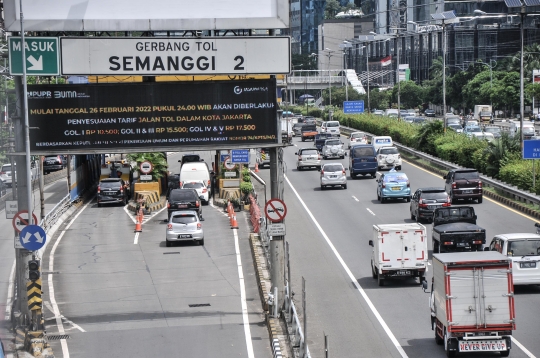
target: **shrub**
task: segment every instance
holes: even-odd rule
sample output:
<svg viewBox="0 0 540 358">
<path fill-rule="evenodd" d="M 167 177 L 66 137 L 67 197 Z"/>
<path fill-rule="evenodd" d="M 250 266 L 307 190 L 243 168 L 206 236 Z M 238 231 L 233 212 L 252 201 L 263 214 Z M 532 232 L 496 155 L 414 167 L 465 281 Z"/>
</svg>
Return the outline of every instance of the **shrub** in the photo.
<svg viewBox="0 0 540 358">
<path fill-rule="evenodd" d="M 247 182 L 245 181 L 240 184 L 240 191 L 245 195 L 246 195 L 252 192 L 253 187 L 251 182 Z"/>
</svg>

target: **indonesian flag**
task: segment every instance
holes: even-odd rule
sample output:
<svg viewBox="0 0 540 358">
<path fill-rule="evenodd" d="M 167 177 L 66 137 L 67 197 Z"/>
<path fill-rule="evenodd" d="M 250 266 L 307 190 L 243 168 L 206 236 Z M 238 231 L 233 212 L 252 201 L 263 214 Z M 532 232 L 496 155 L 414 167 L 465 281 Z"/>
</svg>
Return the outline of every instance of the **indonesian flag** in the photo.
<svg viewBox="0 0 540 358">
<path fill-rule="evenodd" d="M 381 61 L 381 66 L 387 66 L 391 64 L 392 58 L 391 56 L 388 56 L 384 58 Z"/>
</svg>

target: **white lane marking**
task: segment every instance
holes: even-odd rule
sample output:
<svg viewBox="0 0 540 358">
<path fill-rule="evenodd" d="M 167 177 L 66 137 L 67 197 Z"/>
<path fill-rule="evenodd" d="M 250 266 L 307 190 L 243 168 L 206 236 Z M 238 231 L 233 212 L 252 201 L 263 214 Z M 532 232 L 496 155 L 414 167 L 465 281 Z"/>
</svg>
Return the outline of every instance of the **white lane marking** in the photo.
<svg viewBox="0 0 540 358">
<path fill-rule="evenodd" d="M 49 295 L 51 304 L 53 308 L 53 312 L 55 316 L 58 329 L 60 334 L 64 334 L 65 332 L 62 321 L 61 316 L 55 297 L 53 282 L 53 274 L 48 275 L 48 279 Z M 56 240 L 50 253 L 49 260 L 49 271 L 52 272 L 54 271 L 54 255 L 57 248 L 63 237 L 66 232 L 75 221 L 78 217 L 88 206 L 94 200 L 90 200 L 73 218 L 62 231 Z M 63 358 L 70 358 L 69 351 L 66 338 L 60 340 L 63 354 Z"/>
<path fill-rule="evenodd" d="M 371 210 L 368 208 L 366 208 L 368 212 L 372 214 L 374 217 L 375 215 L 375 213 Z"/>
<path fill-rule="evenodd" d="M 147 222 L 154 217 L 166 209 L 166 206 L 164 207 L 158 211 L 153 213 L 149 216 L 144 218 L 142 224 L 146 223 Z M 128 216 L 133 222 L 135 225 L 136 221 L 136 216 L 127 209 L 128 205 L 124 206 L 124 210 Z"/>
<path fill-rule="evenodd" d="M 394 345 L 403 358 L 408 358 L 408 356 L 387 325 L 361 286 L 357 281 L 353 274 L 339 253 L 316 219 L 291 183 L 285 174 L 285 179 L 308 214 L 322 235 L 349 277 L 357 289 L 364 299 L 371 310 Z"/>
<path fill-rule="evenodd" d="M 428 261 L 428 265 L 432 265 L 431 262 Z"/>
<path fill-rule="evenodd" d="M 5 319 L 6 321 L 10 321 L 11 317 L 11 307 L 12 301 L 11 303 L 13 293 L 14 275 L 15 273 L 16 261 L 14 261 L 12 267 L 11 272 L 9 278 L 8 292 L 7 297 L 5 313 Z"/>
<path fill-rule="evenodd" d="M 134 243 L 135 245 L 138 244 L 139 235 L 140 233 L 138 232 L 136 233 L 135 234 L 134 239 Z"/>
<path fill-rule="evenodd" d="M 533 358 L 537 358 L 528 350 L 519 342 L 512 336 L 511 338 L 512 342 L 518 346 L 528 357 Z"/>
<path fill-rule="evenodd" d="M 359 199 L 354 196 L 351 197 L 356 201 L 359 202 Z"/>
<path fill-rule="evenodd" d="M 255 358 L 253 346 L 250 329 L 248 312 L 246 298 L 245 286 L 244 277 L 241 259 L 239 246 L 238 233 L 237 235 L 238 229 L 233 229 L 236 257 L 237 259 L 238 271 L 240 286 L 241 299 L 242 315 L 244 325 L 244 329 L 247 348 L 248 358 Z"/>
<path fill-rule="evenodd" d="M 86 332 L 83 328 L 71 321 L 66 318 L 65 316 L 61 315 L 60 316 L 61 320 L 62 319 L 67 323 L 71 325 L 82 332 Z M 53 308 L 49 302 L 48 301 L 44 301 L 45 306 L 54 314 L 54 312 Z M 56 319 L 57 317 L 55 316 L 54 318 Z"/>
</svg>

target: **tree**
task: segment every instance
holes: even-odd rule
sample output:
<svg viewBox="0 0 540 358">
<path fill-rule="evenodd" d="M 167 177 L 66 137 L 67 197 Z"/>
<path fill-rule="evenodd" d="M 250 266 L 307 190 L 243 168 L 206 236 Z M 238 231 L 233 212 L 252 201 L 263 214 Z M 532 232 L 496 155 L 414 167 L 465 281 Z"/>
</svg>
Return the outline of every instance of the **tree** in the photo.
<svg viewBox="0 0 540 358">
<path fill-rule="evenodd" d="M 389 99 L 390 91 L 388 90 L 381 91 L 377 88 L 370 90 L 370 101 L 371 109 L 384 109 L 382 110 L 389 108 Z M 367 97 L 366 95 L 365 103 L 366 109 L 367 107 Z"/>
<path fill-rule="evenodd" d="M 297 71 L 306 70 L 317 70 L 317 60 L 316 56 L 311 56 L 311 54 L 292 54 L 291 58 L 291 62 L 293 67 L 293 70 Z"/>
<path fill-rule="evenodd" d="M 532 77 L 532 71 L 535 70 L 540 69 L 540 44 L 534 43 L 535 44 L 525 46 L 523 54 L 524 54 L 524 66 L 523 70 L 524 74 L 524 79 L 528 82 Z M 511 59 L 508 63 L 508 67 L 507 70 L 511 72 L 520 72 L 520 60 L 521 52 L 517 52 Z"/>
<path fill-rule="evenodd" d="M 424 100 L 424 93 L 425 91 L 423 87 L 418 85 L 413 81 L 402 81 L 400 84 L 400 103 L 402 107 L 407 108 L 416 108 L 422 104 Z M 397 103 L 398 87 L 397 85 L 394 85 L 392 92 L 392 99 L 393 103 Z"/>
<path fill-rule="evenodd" d="M 151 173 L 153 180 L 157 180 L 162 177 L 163 177 L 168 167 L 167 161 L 164 153 L 160 152 L 148 152 L 144 153 L 132 153 L 127 155 L 127 160 L 137 163 L 138 168 L 143 161 L 148 161 L 153 164 L 153 169 Z"/>
<path fill-rule="evenodd" d="M 337 0 L 328 0 L 326 1 L 325 14 L 325 19 L 334 19 L 336 14 L 341 11 L 342 11 L 342 8 L 340 4 Z"/>
</svg>

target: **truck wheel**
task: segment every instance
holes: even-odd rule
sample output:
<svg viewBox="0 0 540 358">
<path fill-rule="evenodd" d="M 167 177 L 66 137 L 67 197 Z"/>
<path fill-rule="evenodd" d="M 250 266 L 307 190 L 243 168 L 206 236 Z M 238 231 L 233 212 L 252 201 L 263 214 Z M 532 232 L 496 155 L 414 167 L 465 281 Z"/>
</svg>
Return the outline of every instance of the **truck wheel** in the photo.
<svg viewBox="0 0 540 358">
<path fill-rule="evenodd" d="M 411 210 L 410 214 L 410 218 L 411 220 L 415 220 L 415 216 Z"/>
<path fill-rule="evenodd" d="M 433 241 L 433 253 L 439 253 L 439 242 L 438 242 L 434 240 Z"/>
<path fill-rule="evenodd" d="M 305 138 L 302 138 L 301 141 L 304 142 L 305 142 Z"/>
<path fill-rule="evenodd" d="M 378 286 L 384 286 L 384 279 L 382 275 L 383 274 L 377 273 Z"/>
<path fill-rule="evenodd" d="M 435 341 L 437 345 L 439 345 L 443 344 L 443 339 L 438 335 L 437 330 L 437 324 L 435 321 L 435 328 L 434 326 L 435 336 Z"/>
<path fill-rule="evenodd" d="M 419 283 L 422 284 L 422 283 L 425 279 L 425 277 L 421 274 L 419 274 L 418 279 L 419 279 Z"/>
<path fill-rule="evenodd" d="M 372 263 L 371 265 L 372 271 L 372 277 L 373 279 L 377 279 L 377 272 L 374 267 Z"/>
</svg>

